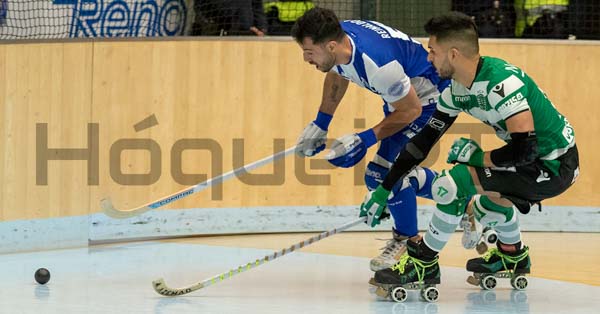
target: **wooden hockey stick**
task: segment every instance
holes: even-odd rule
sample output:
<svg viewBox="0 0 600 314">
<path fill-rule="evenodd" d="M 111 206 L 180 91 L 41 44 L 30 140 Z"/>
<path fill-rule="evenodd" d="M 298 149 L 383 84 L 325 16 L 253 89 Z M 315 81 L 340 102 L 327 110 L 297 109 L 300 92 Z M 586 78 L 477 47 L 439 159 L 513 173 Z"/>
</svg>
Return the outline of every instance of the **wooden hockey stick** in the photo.
<svg viewBox="0 0 600 314">
<path fill-rule="evenodd" d="M 160 207 L 198 192 L 234 177 L 239 174 L 250 171 L 254 169 L 270 163 L 287 156 L 295 151 L 296 146 L 288 148 L 284 151 L 276 153 L 270 156 L 244 166 L 195 185 L 184 189 L 180 191 L 139 207 L 130 209 L 120 210 L 114 207 L 110 198 L 105 198 L 100 201 L 100 205 L 104 213 L 110 217 L 120 219 L 130 218 Z"/>
<path fill-rule="evenodd" d="M 168 287 L 162 278 L 156 280 L 152 282 L 153 287 L 156 292 L 165 296 L 177 296 L 187 294 L 200 289 L 222 281 L 240 273 L 258 266 L 299 249 L 310 245 L 323 239 L 343 231 L 361 223 L 366 221 L 366 217 L 362 217 L 354 221 L 345 224 L 332 230 L 327 231 L 291 246 L 275 252 L 262 258 L 239 266 L 229 271 L 215 276 L 187 287 L 179 288 L 172 288 Z"/>
</svg>

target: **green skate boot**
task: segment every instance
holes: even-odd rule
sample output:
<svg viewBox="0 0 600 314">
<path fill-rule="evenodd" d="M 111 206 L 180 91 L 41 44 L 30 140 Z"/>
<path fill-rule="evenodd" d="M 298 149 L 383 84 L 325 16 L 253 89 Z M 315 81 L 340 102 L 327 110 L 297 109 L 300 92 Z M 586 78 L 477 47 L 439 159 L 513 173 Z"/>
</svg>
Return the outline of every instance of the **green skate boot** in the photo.
<svg viewBox="0 0 600 314">
<path fill-rule="evenodd" d="M 424 242 L 416 243 L 412 241 L 407 241 L 407 253 L 401 256 L 400 261 L 390 268 L 377 271 L 369 283 L 377 287 L 375 292 L 379 297 L 386 298 L 390 298 L 397 302 L 404 302 L 408 296 L 407 290 L 420 290 L 421 298 L 429 302 L 436 302 L 440 294 L 435 285 L 440 283 L 440 273 L 437 252 L 433 251 L 426 246 Z"/>
<path fill-rule="evenodd" d="M 468 277 L 467 282 L 474 285 L 479 285 L 482 289 L 491 290 L 495 288 L 497 284 L 496 278 L 510 278 L 512 287 L 517 290 L 523 290 L 528 286 L 528 281 L 524 274 L 530 273 L 531 262 L 529 256 L 529 248 L 525 246 L 513 253 L 506 252 L 501 249 L 501 244 L 498 240 L 496 248 L 491 249 L 483 256 L 478 258 L 470 259 L 467 263 L 466 267 L 467 271 L 473 272 L 473 275 Z"/>
</svg>

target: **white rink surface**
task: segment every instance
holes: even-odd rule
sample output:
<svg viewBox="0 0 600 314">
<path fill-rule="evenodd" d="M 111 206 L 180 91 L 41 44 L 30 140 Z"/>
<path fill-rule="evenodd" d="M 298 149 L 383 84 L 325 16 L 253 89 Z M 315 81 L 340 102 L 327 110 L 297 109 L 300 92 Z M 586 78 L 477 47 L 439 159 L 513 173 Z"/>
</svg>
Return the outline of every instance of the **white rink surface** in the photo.
<svg viewBox="0 0 600 314">
<path fill-rule="evenodd" d="M 266 250 L 155 242 L 139 242 L 89 248 L 0 255 L 0 274 L 2 289 L 0 293 L 0 313 L 244 313 L 493 313 L 597 313 L 600 306 L 600 287 L 530 277 L 527 291 L 513 291 L 508 280 L 499 279 L 498 286 L 495 291 L 483 291 L 464 282 L 469 273 L 462 269 L 442 266 L 442 284 L 438 286 L 441 298 L 436 304 L 419 301 L 417 292 L 412 292 L 405 304 L 378 300 L 368 292 L 368 280 L 372 274 L 368 269 L 368 259 L 320 254 L 295 252 L 188 295 L 176 297 L 164 297 L 155 293 L 151 286 L 152 280 L 163 277 L 169 286 L 178 287 L 190 285 L 262 257 L 272 251 Z M 47 267 L 53 276 L 46 286 L 36 284 L 32 275 L 38 267 Z"/>
</svg>

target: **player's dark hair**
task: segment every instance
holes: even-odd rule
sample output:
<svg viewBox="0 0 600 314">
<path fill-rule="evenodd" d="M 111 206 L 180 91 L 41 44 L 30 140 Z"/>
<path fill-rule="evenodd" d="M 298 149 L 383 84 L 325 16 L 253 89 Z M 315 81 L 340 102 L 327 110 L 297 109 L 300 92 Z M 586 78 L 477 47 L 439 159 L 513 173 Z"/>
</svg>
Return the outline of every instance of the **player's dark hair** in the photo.
<svg viewBox="0 0 600 314">
<path fill-rule="evenodd" d="M 339 42 L 343 39 L 344 33 L 337 17 L 332 10 L 315 7 L 304 13 L 304 15 L 297 19 L 291 30 L 291 35 L 300 45 L 306 37 L 311 38 L 314 44 L 319 44 L 333 40 Z"/>
<path fill-rule="evenodd" d="M 446 43 L 450 42 L 457 43 L 461 43 L 461 47 L 466 53 L 473 54 L 479 53 L 478 32 L 477 26 L 471 18 L 471 17 L 459 12 L 450 12 L 450 13 L 438 16 L 432 18 L 425 24 L 424 28 L 427 34 L 436 37 L 437 42 L 442 43 Z"/>
</svg>

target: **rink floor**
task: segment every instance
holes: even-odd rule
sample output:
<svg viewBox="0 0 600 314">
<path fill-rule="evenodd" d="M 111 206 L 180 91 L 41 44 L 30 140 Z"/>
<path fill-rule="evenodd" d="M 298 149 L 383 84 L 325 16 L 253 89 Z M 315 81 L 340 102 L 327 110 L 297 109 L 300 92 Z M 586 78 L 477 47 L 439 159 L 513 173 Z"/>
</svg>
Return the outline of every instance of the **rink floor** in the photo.
<svg viewBox="0 0 600 314">
<path fill-rule="evenodd" d="M 76 249 L 0 255 L 2 290 L 0 294 L 0 313 L 415 313 L 595 313 L 600 306 L 600 286 L 531 277 L 526 291 L 513 291 L 508 280 L 500 280 L 495 291 L 483 291 L 464 282 L 468 274 L 463 268 L 442 266 L 442 284 L 438 286 L 441 295 L 437 304 L 419 301 L 417 292 L 411 293 L 405 304 L 379 300 L 368 292 L 368 281 L 372 273 L 368 269 L 369 258 L 313 253 L 295 252 L 213 285 L 184 296 L 166 297 L 159 295 L 152 289 L 151 282 L 162 276 L 170 287 L 180 287 L 190 285 L 262 257 L 274 250 L 204 245 L 171 241 L 158 241 L 115 244 Z M 47 285 L 38 285 L 32 277 L 38 267 L 49 268 L 52 277 Z"/>
</svg>

